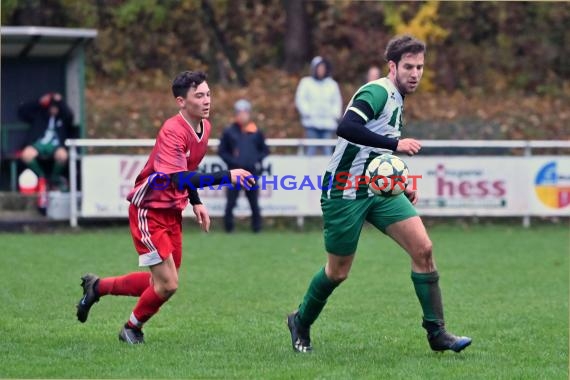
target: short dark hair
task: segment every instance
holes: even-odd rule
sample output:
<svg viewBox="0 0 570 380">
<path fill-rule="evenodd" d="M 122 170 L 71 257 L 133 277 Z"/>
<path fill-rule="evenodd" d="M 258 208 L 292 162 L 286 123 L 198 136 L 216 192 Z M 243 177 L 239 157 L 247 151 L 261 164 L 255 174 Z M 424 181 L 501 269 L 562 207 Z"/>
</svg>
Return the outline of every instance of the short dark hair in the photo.
<svg viewBox="0 0 570 380">
<path fill-rule="evenodd" d="M 177 75 L 172 84 L 172 92 L 175 98 L 179 96 L 185 98 L 190 88 L 195 88 L 202 83 L 207 79 L 207 75 L 203 72 L 199 71 L 184 71 Z"/>
<path fill-rule="evenodd" d="M 404 35 L 400 36 L 397 36 L 391 39 L 388 44 L 386 48 L 385 54 L 385 58 L 387 62 L 392 61 L 398 64 L 404 54 L 409 53 L 415 54 L 422 53 L 426 53 L 426 46 L 424 42 L 409 35 Z"/>
</svg>

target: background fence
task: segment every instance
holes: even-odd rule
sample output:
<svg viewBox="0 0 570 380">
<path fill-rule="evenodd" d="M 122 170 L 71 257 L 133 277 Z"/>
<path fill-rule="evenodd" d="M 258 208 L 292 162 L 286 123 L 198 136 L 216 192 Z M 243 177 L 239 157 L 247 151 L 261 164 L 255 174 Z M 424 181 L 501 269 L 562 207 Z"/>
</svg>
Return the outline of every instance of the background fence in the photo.
<svg viewBox="0 0 570 380">
<path fill-rule="evenodd" d="M 448 140 L 423 140 L 421 155 L 405 158 L 412 174 L 422 176 L 418 181 L 420 200 L 417 207 L 422 216 L 465 216 L 522 217 L 524 225 L 529 226 L 531 216 L 570 216 L 570 156 L 559 153 L 570 149 L 570 141 Z M 103 218 L 128 217 L 125 196 L 133 185 L 135 177 L 145 164 L 149 150 L 154 144 L 154 139 L 76 139 L 66 141 L 70 151 L 70 185 L 71 199 L 81 198 L 81 202 L 70 202 L 70 226 L 77 226 L 79 218 Z M 329 157 L 323 156 L 306 157 L 303 149 L 308 146 L 334 145 L 337 140 L 291 139 L 268 139 L 267 144 L 272 148 L 272 154 L 264 161 L 263 174 L 268 180 L 261 190 L 260 202 L 264 216 L 283 216 L 296 217 L 298 224 L 302 226 L 304 217 L 320 215 L 319 197 L 319 177 L 324 173 Z M 212 216 L 222 216 L 225 203 L 224 192 L 214 188 L 201 190 L 201 196 Z M 211 153 L 206 156 L 199 170 L 208 171 L 226 168 L 214 152 L 220 141 L 212 138 L 209 143 Z M 236 215 L 247 215 L 250 209 L 243 198 L 239 200 Z M 136 154 L 120 154 L 128 148 L 139 148 Z M 81 163 L 81 193 L 78 181 L 78 163 Z M 454 155 L 445 155 L 445 151 L 453 151 Z M 101 149 L 105 150 L 103 154 L 96 153 Z M 192 215 L 187 210 L 184 215 Z"/>
</svg>

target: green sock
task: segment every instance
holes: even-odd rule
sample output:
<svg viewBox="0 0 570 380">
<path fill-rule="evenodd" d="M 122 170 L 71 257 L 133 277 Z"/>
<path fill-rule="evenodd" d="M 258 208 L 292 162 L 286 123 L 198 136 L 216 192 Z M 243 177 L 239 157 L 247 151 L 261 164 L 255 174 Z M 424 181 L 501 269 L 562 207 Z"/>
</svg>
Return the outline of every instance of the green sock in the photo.
<svg viewBox="0 0 570 380">
<path fill-rule="evenodd" d="M 414 285 L 415 291 L 423 311 L 424 328 L 430 333 L 438 332 L 440 330 L 444 327 L 444 320 L 443 307 L 440 287 L 439 286 L 439 275 L 437 271 L 429 273 L 419 273 L 411 272 L 411 278 Z"/>
<path fill-rule="evenodd" d="M 328 297 L 332 294 L 333 290 L 340 284 L 332 282 L 326 275 L 324 267 L 315 274 L 300 306 L 296 322 L 301 326 L 307 328 L 311 326 L 318 317 L 325 305 Z"/>
<path fill-rule="evenodd" d="M 56 161 L 55 160 L 52 173 L 52 177 L 57 178 L 62 175 L 63 172 L 65 168 L 66 165 L 67 164 Z"/>
<path fill-rule="evenodd" d="M 31 161 L 26 164 L 38 177 L 45 177 L 45 174 L 39 163 L 36 159 L 32 159 Z"/>
<path fill-rule="evenodd" d="M 51 176 L 51 182 L 55 184 L 59 184 L 60 182 L 60 178 L 65 168 L 65 164 L 57 161 L 54 162 L 52 173 Z"/>
</svg>

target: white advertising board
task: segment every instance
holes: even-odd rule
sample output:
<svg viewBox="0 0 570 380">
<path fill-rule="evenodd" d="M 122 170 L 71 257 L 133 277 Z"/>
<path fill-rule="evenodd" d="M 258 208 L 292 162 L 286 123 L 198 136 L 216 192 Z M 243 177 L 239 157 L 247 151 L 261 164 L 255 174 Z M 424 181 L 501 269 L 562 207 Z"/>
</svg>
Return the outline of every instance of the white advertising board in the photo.
<svg viewBox="0 0 570 380">
<path fill-rule="evenodd" d="M 416 182 L 419 193 L 418 211 L 423 215 L 444 216 L 494 216 L 553 215 L 570 216 L 570 157 L 548 156 L 522 157 L 481 157 L 452 156 L 425 157 L 418 156 L 405 159 L 412 174 L 418 176 Z M 260 206 L 264 216 L 320 216 L 321 212 L 319 204 L 321 179 L 328 162 L 328 157 L 313 157 L 273 155 L 264 160 L 262 177 L 257 181 L 260 188 Z M 136 177 L 146 162 L 147 156 L 107 155 L 93 155 L 82 158 L 82 217 L 127 217 L 128 203 L 125 199 L 133 185 Z M 207 206 L 211 216 L 222 216 L 225 208 L 225 186 L 214 186 L 199 191 L 202 201 Z M 215 156 L 206 156 L 199 171 L 210 172 L 225 169 L 221 159 Z M 246 198 L 241 194 L 234 215 L 250 215 Z M 191 209 L 187 208 L 184 215 L 192 215 Z"/>
</svg>

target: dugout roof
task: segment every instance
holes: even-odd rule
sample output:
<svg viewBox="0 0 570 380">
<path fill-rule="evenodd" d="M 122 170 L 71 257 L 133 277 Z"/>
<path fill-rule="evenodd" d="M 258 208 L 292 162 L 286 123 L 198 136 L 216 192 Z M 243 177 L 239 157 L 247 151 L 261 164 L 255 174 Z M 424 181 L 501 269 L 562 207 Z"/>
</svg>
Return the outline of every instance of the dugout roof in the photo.
<svg viewBox="0 0 570 380">
<path fill-rule="evenodd" d="M 78 128 L 75 137 L 84 137 L 85 130 L 85 46 L 97 36 L 97 31 L 93 29 L 27 26 L 2 26 L 0 30 L 1 42 L 1 132 L 0 157 L 4 159 L 12 154 L 25 138 L 27 125 L 18 119 L 17 110 L 20 104 L 35 99 L 48 92 L 60 92 L 74 113 L 74 123 Z"/>
<path fill-rule="evenodd" d="M 19 122 L 17 115 L 17 106 L 22 103 L 41 96 L 48 92 L 59 92 L 64 95 L 65 100 L 74 113 L 74 123 L 83 129 L 85 122 L 84 108 L 85 72 L 84 52 L 86 44 L 97 36 L 97 31 L 93 29 L 84 29 L 26 26 L 1 26 L 0 31 L 1 35 L 2 75 L 2 124 L 15 123 Z"/>
<path fill-rule="evenodd" d="M 3 126 L 20 123 L 17 114 L 18 104 L 38 98 L 48 92 L 60 92 L 74 113 L 74 123 L 80 127 L 80 135 L 83 135 L 85 123 L 84 107 L 85 85 L 85 64 L 84 53 L 86 44 L 97 36 L 97 31 L 93 29 L 83 29 L 28 26 L 2 26 L 0 30 L 1 38 L 1 50 L 2 106 L 1 121 Z"/>
<path fill-rule="evenodd" d="M 3 26 L 1 29 L 1 51 L 2 57 L 16 57 L 20 58 L 31 57 L 65 57 L 70 55 L 77 46 L 96 37 L 98 32 L 93 29 L 79 29 L 29 26 Z"/>
</svg>

